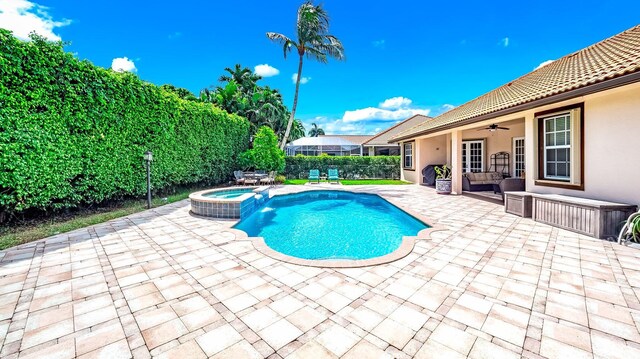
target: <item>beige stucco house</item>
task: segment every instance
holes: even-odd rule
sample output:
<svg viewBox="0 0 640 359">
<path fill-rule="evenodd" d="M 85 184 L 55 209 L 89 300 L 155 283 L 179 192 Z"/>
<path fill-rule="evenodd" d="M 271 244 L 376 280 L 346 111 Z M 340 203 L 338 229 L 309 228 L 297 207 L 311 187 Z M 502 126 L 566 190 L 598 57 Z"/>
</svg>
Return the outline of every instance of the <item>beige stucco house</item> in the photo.
<svg viewBox="0 0 640 359">
<path fill-rule="evenodd" d="M 390 141 L 399 143 L 402 150 L 402 178 L 415 183 L 421 183 L 421 169 L 430 164 L 448 163 L 452 168 L 453 193 L 462 193 L 462 176 L 464 172 L 484 172 L 489 170 L 489 158 L 493 153 L 506 152 L 510 154 L 509 172 L 511 176 L 525 178 L 526 191 L 544 194 L 557 194 L 640 205 L 640 24 L 626 31 L 581 50 L 570 54 L 432 119 L 428 119 L 413 127 L 392 137 Z M 496 125 L 505 129 L 490 129 Z"/>
</svg>

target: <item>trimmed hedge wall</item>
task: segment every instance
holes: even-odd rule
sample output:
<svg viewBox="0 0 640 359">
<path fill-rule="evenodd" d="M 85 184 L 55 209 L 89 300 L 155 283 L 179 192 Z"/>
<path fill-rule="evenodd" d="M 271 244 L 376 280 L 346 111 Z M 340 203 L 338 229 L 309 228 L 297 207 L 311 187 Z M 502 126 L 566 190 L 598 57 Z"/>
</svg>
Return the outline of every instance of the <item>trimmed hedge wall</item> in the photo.
<svg viewBox="0 0 640 359">
<path fill-rule="evenodd" d="M 400 156 L 306 156 L 299 155 L 291 157 L 285 157 L 286 164 L 284 174 L 288 179 L 303 178 L 308 178 L 309 169 L 318 169 L 322 174 L 326 174 L 329 168 L 337 168 L 339 171 L 340 178 L 351 179 L 359 178 L 378 179 L 400 179 Z"/>
<path fill-rule="evenodd" d="M 237 155 L 247 149 L 249 123 L 243 118 L 226 113 L 210 104 L 188 101 L 128 73 L 117 73 L 77 59 L 70 53 L 64 52 L 62 43 L 50 42 L 34 35 L 31 42 L 20 41 L 8 31 L 0 29 L 0 215 L 32 209 L 48 210 L 71 207 L 146 194 L 146 176 L 143 152 L 153 150 L 152 187 L 157 191 L 175 186 L 202 182 L 217 183 L 227 179 L 235 168 Z"/>
</svg>

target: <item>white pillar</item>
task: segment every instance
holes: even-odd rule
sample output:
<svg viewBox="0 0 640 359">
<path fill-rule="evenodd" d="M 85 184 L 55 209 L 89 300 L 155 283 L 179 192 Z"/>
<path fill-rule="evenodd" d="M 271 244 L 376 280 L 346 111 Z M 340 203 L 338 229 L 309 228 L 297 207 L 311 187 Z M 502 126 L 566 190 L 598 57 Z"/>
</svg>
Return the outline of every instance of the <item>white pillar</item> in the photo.
<svg viewBox="0 0 640 359">
<path fill-rule="evenodd" d="M 454 130 L 451 134 L 451 159 L 452 181 L 452 193 L 460 195 L 462 194 L 462 131 Z"/>
</svg>

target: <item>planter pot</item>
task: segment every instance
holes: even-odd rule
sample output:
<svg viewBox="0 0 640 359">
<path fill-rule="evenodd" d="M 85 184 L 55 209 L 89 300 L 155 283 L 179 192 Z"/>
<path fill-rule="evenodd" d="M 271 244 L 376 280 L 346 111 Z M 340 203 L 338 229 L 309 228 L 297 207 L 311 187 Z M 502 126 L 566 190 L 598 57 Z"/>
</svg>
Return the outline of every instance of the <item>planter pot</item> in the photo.
<svg viewBox="0 0 640 359">
<path fill-rule="evenodd" d="M 450 194 L 452 190 L 452 181 L 450 180 L 436 179 L 436 192 L 439 194 Z"/>
</svg>

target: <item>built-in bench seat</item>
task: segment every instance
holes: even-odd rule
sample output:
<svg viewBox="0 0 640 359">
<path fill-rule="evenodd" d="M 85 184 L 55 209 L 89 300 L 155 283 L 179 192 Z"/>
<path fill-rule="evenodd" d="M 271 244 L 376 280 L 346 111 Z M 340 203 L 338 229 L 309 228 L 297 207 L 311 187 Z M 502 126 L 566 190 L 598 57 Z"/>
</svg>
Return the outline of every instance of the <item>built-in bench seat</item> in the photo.
<svg viewBox="0 0 640 359">
<path fill-rule="evenodd" d="M 505 200 L 505 210 L 517 208 L 518 201 L 522 204 L 527 203 L 527 197 L 531 195 L 531 215 L 533 220 L 601 239 L 617 238 L 617 226 L 637 210 L 637 206 L 633 205 L 610 202 L 563 195 L 549 194 L 541 194 L 521 192 L 515 192 L 511 195 L 508 191 Z M 526 208 L 519 209 L 523 214 L 528 212 Z"/>
</svg>

